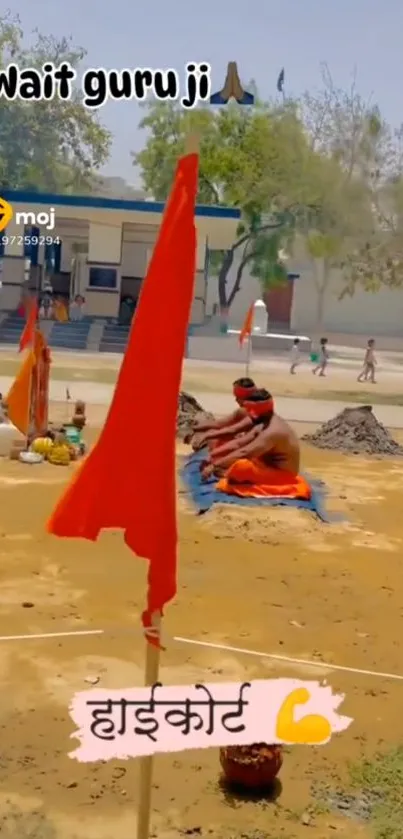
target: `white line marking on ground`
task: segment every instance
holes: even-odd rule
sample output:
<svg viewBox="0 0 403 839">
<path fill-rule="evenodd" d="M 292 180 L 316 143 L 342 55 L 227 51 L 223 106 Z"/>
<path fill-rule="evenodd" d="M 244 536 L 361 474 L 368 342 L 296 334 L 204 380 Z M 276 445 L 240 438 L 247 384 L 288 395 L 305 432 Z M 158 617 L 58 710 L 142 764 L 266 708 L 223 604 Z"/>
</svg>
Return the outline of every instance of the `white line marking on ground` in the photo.
<svg viewBox="0 0 403 839">
<path fill-rule="evenodd" d="M 272 654 L 240 647 L 190 639 L 175 635 L 171 640 L 181 643 L 240 654 L 250 655 L 299 666 L 303 665 L 321 669 L 332 670 L 393 680 L 403 681 L 403 675 L 350 667 L 320 661 L 295 658 L 277 654 Z M 98 629 L 94 630 L 78 630 L 59 632 L 0 636 L 0 641 L 41 640 L 55 638 L 101 635 L 109 634 L 107 630 Z M 135 628 L 123 631 L 118 630 L 119 634 L 132 634 L 139 631 Z M 118 633 L 114 630 L 110 630 L 113 635 Z M 140 634 L 144 634 L 142 629 Z"/>
<path fill-rule="evenodd" d="M 403 681 L 403 675 L 360 669 L 313 660 L 309 660 L 294 658 L 276 654 L 271 654 L 239 647 L 195 640 L 175 636 L 173 640 L 183 643 L 206 647 L 231 652 L 250 655 L 290 664 L 302 665 L 324 669 L 337 670 L 356 674 L 373 676 L 396 680 Z"/>
<path fill-rule="evenodd" d="M 71 631 L 48 633 L 13 635 L 0 636 L 0 641 L 36 640 L 52 638 L 80 636 L 101 635 L 105 635 L 105 630 L 84 630 L 78 631 Z"/>
</svg>

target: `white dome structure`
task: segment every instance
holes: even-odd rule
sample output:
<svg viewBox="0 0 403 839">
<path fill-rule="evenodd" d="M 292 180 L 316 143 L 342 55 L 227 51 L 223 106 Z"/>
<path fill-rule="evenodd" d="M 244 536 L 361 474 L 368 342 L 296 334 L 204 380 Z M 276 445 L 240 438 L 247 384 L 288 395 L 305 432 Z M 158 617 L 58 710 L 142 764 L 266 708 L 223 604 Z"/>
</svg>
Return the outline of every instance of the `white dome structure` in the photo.
<svg viewBox="0 0 403 839">
<path fill-rule="evenodd" d="M 266 305 L 263 300 L 259 299 L 254 303 L 253 322 L 253 334 L 267 334 L 267 321 L 268 321 Z"/>
</svg>

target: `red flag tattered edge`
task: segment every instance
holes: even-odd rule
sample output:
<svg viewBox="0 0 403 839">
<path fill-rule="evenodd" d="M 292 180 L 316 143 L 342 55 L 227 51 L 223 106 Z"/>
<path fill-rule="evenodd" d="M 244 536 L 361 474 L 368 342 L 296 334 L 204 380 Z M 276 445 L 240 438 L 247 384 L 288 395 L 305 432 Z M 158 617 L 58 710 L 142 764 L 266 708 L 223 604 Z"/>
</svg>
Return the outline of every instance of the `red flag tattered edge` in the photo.
<svg viewBox="0 0 403 839">
<path fill-rule="evenodd" d="M 97 444 L 82 464 L 48 522 L 48 532 L 61 537 L 80 537 L 95 541 L 103 528 L 123 529 L 125 542 L 134 553 L 149 560 L 147 607 L 142 617 L 145 628 L 152 626 L 152 614 L 161 610 L 176 595 L 176 553 L 177 549 L 175 441 L 179 390 L 188 324 L 193 295 L 196 259 L 196 236 L 194 213 L 197 189 L 198 156 L 192 153 L 179 161 L 173 185 L 131 329 L 127 348 L 106 422 Z M 167 289 L 170 297 L 169 310 L 165 304 Z M 121 443 L 129 437 L 130 441 L 126 447 Z"/>
<path fill-rule="evenodd" d="M 31 300 L 28 308 L 26 322 L 20 338 L 19 349 L 20 353 L 27 347 L 32 345 L 34 341 L 37 318 L 38 318 L 38 302 L 36 298 Z"/>
</svg>

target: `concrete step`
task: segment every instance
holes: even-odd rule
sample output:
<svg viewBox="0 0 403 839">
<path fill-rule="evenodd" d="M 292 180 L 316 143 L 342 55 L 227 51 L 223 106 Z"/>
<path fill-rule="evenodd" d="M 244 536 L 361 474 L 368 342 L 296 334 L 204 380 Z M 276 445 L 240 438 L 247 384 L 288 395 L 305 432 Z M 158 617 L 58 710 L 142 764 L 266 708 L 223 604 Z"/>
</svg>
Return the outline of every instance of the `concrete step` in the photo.
<svg viewBox="0 0 403 839">
<path fill-rule="evenodd" d="M 87 341 L 86 337 L 78 337 L 80 338 L 71 337 L 67 338 L 63 337 L 52 338 L 49 342 L 50 346 L 54 348 L 61 348 L 70 349 L 85 350 L 87 346 Z"/>
<path fill-rule="evenodd" d="M 102 341 L 99 347 L 99 352 L 123 354 L 126 348 L 126 343 L 110 343 Z"/>
</svg>

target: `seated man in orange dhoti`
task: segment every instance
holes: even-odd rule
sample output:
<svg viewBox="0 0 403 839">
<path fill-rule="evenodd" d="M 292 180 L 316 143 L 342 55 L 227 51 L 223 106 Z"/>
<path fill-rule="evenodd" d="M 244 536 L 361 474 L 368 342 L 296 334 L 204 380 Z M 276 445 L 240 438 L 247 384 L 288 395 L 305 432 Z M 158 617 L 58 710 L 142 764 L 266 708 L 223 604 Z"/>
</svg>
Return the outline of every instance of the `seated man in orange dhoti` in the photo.
<svg viewBox="0 0 403 839">
<path fill-rule="evenodd" d="M 246 411 L 243 407 L 243 401 L 257 390 L 256 385 L 252 379 L 246 377 L 236 380 L 233 384 L 233 394 L 238 407 L 231 414 L 219 419 L 213 419 L 209 420 L 204 418 L 195 422 L 195 432 L 191 441 L 192 448 L 196 451 L 207 446 L 211 449 L 218 445 L 232 440 L 235 436 L 248 430 L 252 427 L 252 420 Z"/>
<path fill-rule="evenodd" d="M 265 390 L 258 390 L 243 402 L 243 407 L 252 421 L 250 430 L 221 446 L 215 448 L 201 467 L 203 478 L 206 479 L 214 475 L 220 478 L 216 486 L 217 490 L 227 494 L 243 497 L 284 497 L 309 500 L 311 496 L 310 486 L 299 473 L 300 463 L 300 448 L 298 439 L 291 427 L 280 417 L 274 413 L 274 403 L 270 394 Z"/>
</svg>

